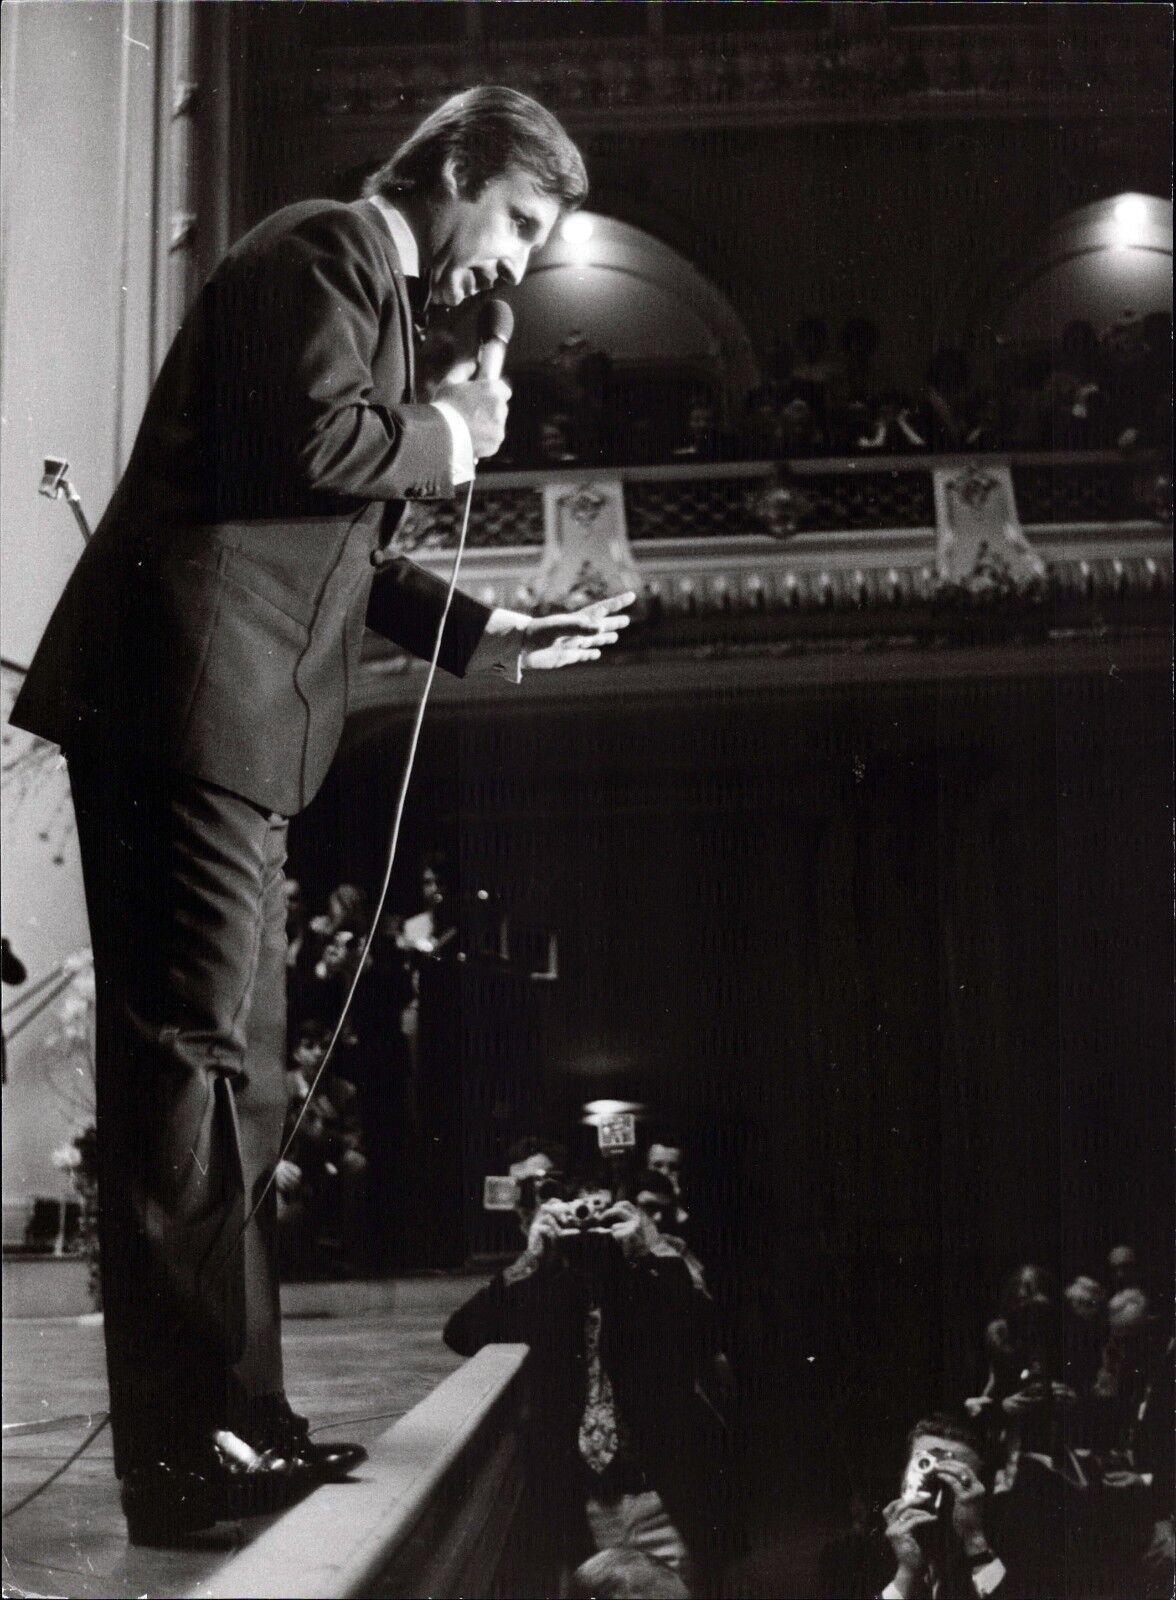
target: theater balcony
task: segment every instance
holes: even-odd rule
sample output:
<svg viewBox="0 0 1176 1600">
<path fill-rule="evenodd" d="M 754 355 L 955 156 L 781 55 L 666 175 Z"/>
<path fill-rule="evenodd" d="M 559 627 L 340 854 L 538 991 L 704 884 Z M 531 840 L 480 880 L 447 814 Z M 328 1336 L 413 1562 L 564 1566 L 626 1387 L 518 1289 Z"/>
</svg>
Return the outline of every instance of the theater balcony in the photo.
<svg viewBox="0 0 1176 1600">
<path fill-rule="evenodd" d="M 526 676 L 516 694 L 564 699 L 704 689 L 718 675 L 784 684 L 820 676 L 845 681 L 996 673 L 1015 661 L 1019 670 L 1050 672 L 1069 660 L 1089 662 L 1091 646 L 1111 640 L 1141 663 L 1162 661 L 1168 648 L 1172 579 L 1170 483 L 1153 458 L 1104 453 L 821 459 L 786 465 L 746 462 L 486 474 L 476 486 L 459 586 L 489 604 L 549 612 L 630 586 L 638 590 L 637 621 L 621 648 L 593 673 Z M 373 639 L 354 704 L 360 724 L 416 697 L 422 669 L 393 648 Z M 444 577 L 452 570 L 461 503 L 420 508 L 403 536 L 415 559 Z M 473 703 L 502 690 L 474 679 L 437 684 L 443 703 Z M 960 538 L 952 524 L 970 499 L 982 520 Z"/>
</svg>

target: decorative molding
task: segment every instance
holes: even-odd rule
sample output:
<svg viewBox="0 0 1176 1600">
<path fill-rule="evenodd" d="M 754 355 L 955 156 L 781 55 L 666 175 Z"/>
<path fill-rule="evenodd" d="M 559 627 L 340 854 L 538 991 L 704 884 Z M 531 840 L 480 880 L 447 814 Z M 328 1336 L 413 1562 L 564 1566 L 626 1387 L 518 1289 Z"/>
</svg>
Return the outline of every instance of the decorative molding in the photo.
<svg viewBox="0 0 1176 1600">
<path fill-rule="evenodd" d="M 1170 628 L 1173 579 L 1171 524 L 1140 502 L 1131 484 L 1155 465 L 1117 455 L 1030 454 L 981 459 L 961 457 L 824 460 L 792 463 L 790 479 L 799 497 L 850 508 L 846 525 L 802 525 L 777 538 L 757 526 L 755 506 L 779 472 L 770 462 L 614 469 L 612 481 L 623 489 L 631 554 L 641 596 L 631 641 L 641 649 L 616 652 L 617 662 L 646 660 L 650 652 L 731 649 L 760 654 L 949 645 L 1137 634 L 1157 637 Z M 532 609 L 544 556 L 538 537 L 510 545 L 511 501 L 535 528 L 534 508 L 544 495 L 554 504 L 587 480 L 598 485 L 608 474 L 573 471 L 488 475 L 477 488 L 461 587 L 487 604 Z M 1002 563 L 977 558 L 961 571 L 940 566 L 931 478 L 978 471 L 1001 482 L 1020 560 Z M 1095 471 L 1120 488 L 1117 514 L 1030 521 L 1018 514 L 1018 474 L 1046 474 L 1063 509 L 1065 480 Z M 413 665 L 391 647 L 374 645 L 359 700 L 368 703 L 399 694 L 391 680 L 412 675 Z M 926 521 L 863 522 L 864 511 L 886 511 L 888 486 L 904 476 L 925 480 Z M 663 494 L 662 525 L 653 538 L 637 537 L 633 495 L 653 490 Z M 451 559 L 444 546 L 424 541 L 416 548 L 416 560 L 447 578 Z M 494 496 L 489 539 L 482 543 L 481 496 Z M 705 525 L 708 495 L 717 509 L 713 528 Z M 673 504 L 688 508 L 675 530 Z"/>
<path fill-rule="evenodd" d="M 471 54 L 470 46 L 328 47 L 312 52 L 295 66 L 302 79 L 295 88 L 284 73 L 271 79 L 268 90 L 313 123 L 392 126 L 417 118 L 441 98 L 480 79 L 506 82 L 535 94 L 579 131 L 655 126 L 660 128 L 983 116 L 1105 116 L 1108 104 L 1138 113 L 1167 114 L 1166 63 L 1143 59 L 1131 36 L 1107 29 L 1059 33 L 1035 26 L 995 28 L 956 22 L 919 31 L 742 33 L 736 30 L 704 39 L 638 35 L 621 39 L 494 43 L 483 40 Z"/>
</svg>

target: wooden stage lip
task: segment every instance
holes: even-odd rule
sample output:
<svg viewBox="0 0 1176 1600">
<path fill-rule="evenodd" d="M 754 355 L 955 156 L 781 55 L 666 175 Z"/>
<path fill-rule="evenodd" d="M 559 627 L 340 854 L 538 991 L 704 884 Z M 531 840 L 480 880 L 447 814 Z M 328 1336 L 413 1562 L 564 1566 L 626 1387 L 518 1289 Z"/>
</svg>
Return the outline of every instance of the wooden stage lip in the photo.
<svg viewBox="0 0 1176 1600">
<path fill-rule="evenodd" d="M 516 1501 L 522 1483 L 499 1447 L 499 1440 L 515 1438 L 521 1374 L 528 1351 L 525 1345 L 494 1345 L 482 1350 L 390 1429 L 373 1445 L 369 1460 L 350 1482 L 324 1487 L 282 1517 L 246 1549 L 193 1591 L 198 1600 L 250 1600 L 254 1597 L 280 1596 L 303 1600 L 378 1594 L 437 1595 L 487 1592 L 509 1530 L 501 1495 Z M 468 1469 L 472 1455 L 487 1454 L 493 1466 L 489 1477 Z M 462 1503 L 453 1506 L 448 1492 L 459 1464 L 462 1468 Z M 487 1548 L 487 1533 L 492 1522 L 495 1548 Z"/>
</svg>

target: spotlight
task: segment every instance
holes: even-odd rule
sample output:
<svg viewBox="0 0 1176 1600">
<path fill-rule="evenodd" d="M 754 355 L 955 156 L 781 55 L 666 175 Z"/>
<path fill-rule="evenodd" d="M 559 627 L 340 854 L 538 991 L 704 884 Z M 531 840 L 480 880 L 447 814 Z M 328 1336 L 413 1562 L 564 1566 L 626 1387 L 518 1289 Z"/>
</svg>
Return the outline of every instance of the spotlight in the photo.
<svg viewBox="0 0 1176 1600">
<path fill-rule="evenodd" d="M 594 232 L 594 223 L 592 217 L 582 212 L 573 212 L 563 220 L 560 231 L 562 239 L 568 244 L 575 247 L 581 247 L 587 244 Z"/>
<path fill-rule="evenodd" d="M 1149 222 L 1149 206 L 1145 197 L 1138 194 L 1125 194 L 1117 199 L 1113 207 L 1112 222 L 1114 241 L 1117 246 L 1124 247 L 1142 242 Z"/>
</svg>

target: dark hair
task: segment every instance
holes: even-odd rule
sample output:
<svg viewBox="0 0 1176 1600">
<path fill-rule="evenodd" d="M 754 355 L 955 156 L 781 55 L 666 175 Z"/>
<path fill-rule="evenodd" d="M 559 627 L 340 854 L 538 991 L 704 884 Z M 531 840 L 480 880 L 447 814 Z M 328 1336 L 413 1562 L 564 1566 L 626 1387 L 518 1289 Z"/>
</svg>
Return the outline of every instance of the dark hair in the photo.
<svg viewBox="0 0 1176 1600">
<path fill-rule="evenodd" d="M 1060 1299 L 1060 1285 L 1051 1271 L 1032 1262 L 1026 1262 L 1009 1274 L 1002 1287 L 999 1304 L 1002 1315 L 1007 1319 L 1026 1298 L 1024 1280 L 1028 1280 L 1029 1297 L 1041 1297 L 1055 1305 Z"/>
<path fill-rule="evenodd" d="M 607 1600 L 611 1597 L 626 1597 L 630 1600 L 676 1600 L 690 1593 L 681 1577 L 658 1558 L 628 1547 L 610 1546 L 590 1557 L 572 1574 L 570 1591 L 573 1596 Z"/>
<path fill-rule="evenodd" d="M 546 1155 L 552 1162 L 556 1171 L 565 1171 L 567 1166 L 567 1149 L 563 1143 L 554 1139 L 548 1139 L 536 1133 L 519 1136 L 509 1148 L 506 1154 L 506 1161 L 508 1166 L 520 1163 L 538 1154 Z"/>
<path fill-rule="evenodd" d="M 629 1185 L 633 1197 L 642 1192 L 654 1194 L 667 1201 L 677 1204 L 677 1194 L 670 1179 L 664 1174 L 650 1169 L 646 1169 L 639 1172 Z"/>
<path fill-rule="evenodd" d="M 911 1449 L 916 1438 L 923 1436 L 935 1436 L 963 1445 L 982 1460 L 982 1450 L 980 1438 L 974 1429 L 946 1412 L 933 1412 L 916 1422 L 907 1435 L 907 1450 Z"/>
<path fill-rule="evenodd" d="M 582 155 L 555 117 L 535 100 L 513 89 L 499 86 L 479 86 L 451 97 L 430 114 L 386 162 L 364 182 L 363 195 L 391 197 L 408 186 L 428 191 L 437 188 L 445 162 L 452 157 L 461 164 L 464 196 L 475 197 L 487 183 L 513 167 L 527 171 L 541 191 L 557 199 L 564 209 L 573 209 L 583 203 L 589 189 Z"/>
</svg>

